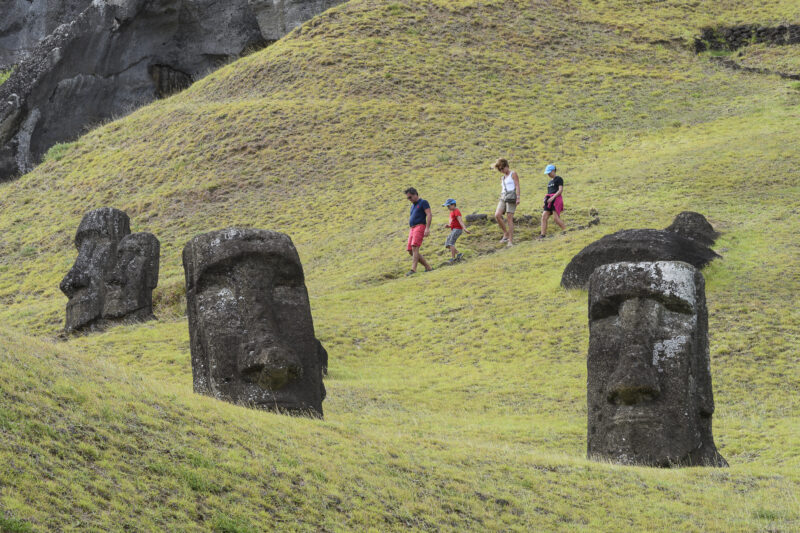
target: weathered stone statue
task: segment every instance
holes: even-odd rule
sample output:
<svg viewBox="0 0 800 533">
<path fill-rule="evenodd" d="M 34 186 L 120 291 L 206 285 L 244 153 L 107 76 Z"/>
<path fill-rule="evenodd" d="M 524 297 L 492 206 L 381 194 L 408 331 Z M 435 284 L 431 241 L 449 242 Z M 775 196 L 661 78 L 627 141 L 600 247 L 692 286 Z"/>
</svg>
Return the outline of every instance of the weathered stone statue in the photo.
<svg viewBox="0 0 800 533">
<path fill-rule="evenodd" d="M 315 336 L 309 301 L 299 256 L 290 238 L 284 234 L 265 230 L 233 228 L 195 236 L 183 250 L 194 388 L 195 392 L 210 395 L 222 400 L 274 411 L 321 417 L 325 389 L 323 383 L 323 368 L 327 366 L 327 354 Z"/>
<path fill-rule="evenodd" d="M 725 459 L 717 452 L 712 435 L 712 415 L 714 410 L 707 337 L 708 322 L 703 278 L 701 273 L 689 264 L 678 262 L 639 262 L 602 265 L 591 275 L 589 291 L 589 341 L 587 398 L 588 404 L 588 457 L 623 463 L 665 467 L 678 466 L 727 466 Z"/>
<path fill-rule="evenodd" d="M 87 213 L 83 218 L 76 233 L 75 242 L 78 252 L 76 262 L 61 282 L 60 288 L 69 299 L 66 310 L 65 332 L 100 329 L 114 322 L 136 321 L 152 319 L 152 291 L 157 285 L 158 278 L 160 245 L 156 237 L 148 233 L 130 234 L 129 217 L 123 212 L 113 208 L 101 208 Z"/>
</svg>

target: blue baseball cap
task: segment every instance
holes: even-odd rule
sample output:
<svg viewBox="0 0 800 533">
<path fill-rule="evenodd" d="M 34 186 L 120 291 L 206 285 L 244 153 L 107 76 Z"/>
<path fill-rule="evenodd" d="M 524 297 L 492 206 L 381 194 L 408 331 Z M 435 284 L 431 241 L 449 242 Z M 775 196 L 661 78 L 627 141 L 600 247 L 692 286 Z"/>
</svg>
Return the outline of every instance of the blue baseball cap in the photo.
<svg viewBox="0 0 800 533">
<path fill-rule="evenodd" d="M 456 205 L 456 200 L 451 198 L 449 199 L 447 199 L 445 203 L 442 205 L 445 206 Z"/>
<path fill-rule="evenodd" d="M 545 175 L 549 174 L 551 172 L 556 170 L 556 166 L 552 164 L 548 164 L 544 172 Z"/>
</svg>

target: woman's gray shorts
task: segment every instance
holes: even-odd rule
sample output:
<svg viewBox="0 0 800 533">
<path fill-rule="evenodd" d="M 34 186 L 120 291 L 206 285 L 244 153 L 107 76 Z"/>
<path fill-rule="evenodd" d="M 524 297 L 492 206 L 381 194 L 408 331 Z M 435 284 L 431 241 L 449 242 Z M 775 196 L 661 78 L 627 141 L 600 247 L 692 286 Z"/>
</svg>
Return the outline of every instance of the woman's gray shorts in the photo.
<svg viewBox="0 0 800 533">
<path fill-rule="evenodd" d="M 452 229 L 445 242 L 445 247 L 449 247 L 455 245 L 457 239 L 462 235 L 463 229 Z"/>
</svg>

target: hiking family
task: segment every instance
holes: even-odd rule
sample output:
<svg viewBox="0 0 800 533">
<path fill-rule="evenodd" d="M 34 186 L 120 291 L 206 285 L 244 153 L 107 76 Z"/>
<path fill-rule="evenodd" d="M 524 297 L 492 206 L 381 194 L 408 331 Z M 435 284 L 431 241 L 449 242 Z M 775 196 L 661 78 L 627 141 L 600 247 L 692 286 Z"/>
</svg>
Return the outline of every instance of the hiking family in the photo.
<svg viewBox="0 0 800 533">
<path fill-rule="evenodd" d="M 521 201 L 520 179 L 516 171 L 511 170 L 507 159 L 499 158 L 491 168 L 501 173 L 501 193 L 494 217 L 503 233 L 500 242 L 509 247 L 514 246 L 514 214 Z M 421 198 L 415 187 L 409 187 L 405 192 L 407 199 L 412 203 L 410 211 L 407 250 L 412 259 L 412 264 L 407 276 L 415 274 L 420 263 L 426 272 L 434 269 L 421 254 L 420 249 L 425 238 L 431 235 L 432 212 L 429 202 Z M 563 196 L 564 180 L 556 174 L 556 165 L 548 164 L 543 172 L 549 179 L 544 198 L 539 239 L 545 238 L 550 216 L 563 231 L 566 227 L 560 216 L 564 208 Z M 464 255 L 456 249 L 456 242 L 463 233 L 469 233 L 455 199 L 449 197 L 442 206 L 448 208 L 450 217 L 448 225 L 450 232 L 445 242 L 445 248 L 450 250 L 451 258 L 447 263 L 454 263 L 461 260 Z"/>
</svg>

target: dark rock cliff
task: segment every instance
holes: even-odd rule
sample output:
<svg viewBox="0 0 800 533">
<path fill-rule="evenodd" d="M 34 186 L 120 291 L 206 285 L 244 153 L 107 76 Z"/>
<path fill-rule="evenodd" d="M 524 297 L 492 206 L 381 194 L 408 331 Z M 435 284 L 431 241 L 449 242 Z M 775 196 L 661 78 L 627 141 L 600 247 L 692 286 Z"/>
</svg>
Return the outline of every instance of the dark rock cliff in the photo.
<svg viewBox="0 0 800 533">
<path fill-rule="evenodd" d="M 70 22 L 59 26 L 45 38 L 18 64 L 10 78 L 0 88 L 0 180 L 10 179 L 32 169 L 54 143 L 72 141 L 88 128 L 112 117 L 122 115 L 157 98 L 167 96 L 186 87 L 202 75 L 252 50 L 269 44 L 309 18 L 340 2 L 336 0 L 234 0 L 227 2 L 212 0 L 97 0 Z"/>
</svg>

